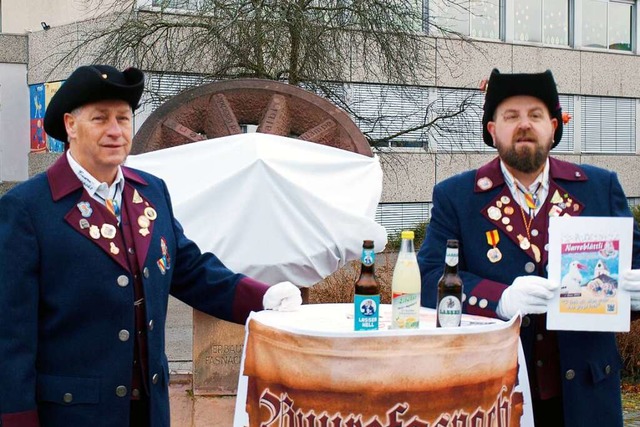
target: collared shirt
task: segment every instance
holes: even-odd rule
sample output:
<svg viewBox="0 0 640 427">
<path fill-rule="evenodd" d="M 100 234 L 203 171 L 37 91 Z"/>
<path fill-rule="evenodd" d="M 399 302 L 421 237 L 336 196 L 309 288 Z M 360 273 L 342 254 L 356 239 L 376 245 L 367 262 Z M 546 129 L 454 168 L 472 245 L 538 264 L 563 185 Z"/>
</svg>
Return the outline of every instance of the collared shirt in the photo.
<svg viewBox="0 0 640 427">
<path fill-rule="evenodd" d="M 528 209 L 528 215 L 535 216 L 540 210 L 549 193 L 549 159 L 547 158 L 543 171 L 540 173 L 528 188 L 519 182 L 508 170 L 502 160 L 500 160 L 500 166 L 506 183 L 510 190 L 514 200 L 524 209 Z M 526 204 L 522 188 L 532 194 L 537 194 L 538 201 L 536 209 L 532 211 L 529 208 Z"/>
<path fill-rule="evenodd" d="M 110 186 L 105 182 L 100 182 L 94 177 L 74 159 L 69 149 L 66 154 L 71 168 L 91 197 L 106 207 L 106 199 L 113 199 L 118 206 L 122 206 L 122 194 L 124 187 L 124 178 L 121 167 L 118 166 L 116 178 Z M 118 223 L 122 217 L 118 214 Z"/>
</svg>

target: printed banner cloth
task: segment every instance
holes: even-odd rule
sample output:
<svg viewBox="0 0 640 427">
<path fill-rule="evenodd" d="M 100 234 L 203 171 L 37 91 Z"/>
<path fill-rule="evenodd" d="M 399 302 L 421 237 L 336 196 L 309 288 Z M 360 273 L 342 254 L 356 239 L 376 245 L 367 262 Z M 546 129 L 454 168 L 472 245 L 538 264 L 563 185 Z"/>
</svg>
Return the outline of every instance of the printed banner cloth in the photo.
<svg viewBox="0 0 640 427">
<path fill-rule="evenodd" d="M 304 305 L 300 311 L 291 313 L 262 312 L 253 314 L 248 322 L 242 375 L 246 377 L 246 413 L 237 410 L 235 426 L 290 427 L 340 426 L 351 427 L 520 426 L 525 399 L 518 385 L 519 316 L 506 323 L 465 315 L 462 328 L 435 329 L 435 311 L 424 308 L 421 314 L 421 330 L 388 330 L 390 307 L 382 304 L 381 330 L 369 332 L 353 332 L 353 309 L 351 304 Z M 237 406 L 243 403 L 243 389 L 239 386 Z"/>
</svg>

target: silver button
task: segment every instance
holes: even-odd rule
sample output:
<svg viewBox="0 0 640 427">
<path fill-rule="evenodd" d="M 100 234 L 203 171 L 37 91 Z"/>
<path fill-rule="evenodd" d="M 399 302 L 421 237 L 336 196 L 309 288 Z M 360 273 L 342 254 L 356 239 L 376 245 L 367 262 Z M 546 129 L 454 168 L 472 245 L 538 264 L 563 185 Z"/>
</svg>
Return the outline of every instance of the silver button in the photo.
<svg viewBox="0 0 640 427">
<path fill-rule="evenodd" d="M 140 392 L 139 389 L 133 389 L 132 392 L 132 396 L 134 397 L 138 397 L 140 396 Z"/>
<path fill-rule="evenodd" d="M 541 334 L 537 334 L 536 337 L 537 341 L 542 341 L 544 338 L 545 337 Z"/>
<path fill-rule="evenodd" d="M 565 372 L 565 377 L 567 380 L 571 380 L 575 378 L 575 371 L 571 369 L 570 369 Z"/>
<path fill-rule="evenodd" d="M 64 404 L 65 403 L 71 403 L 73 401 L 73 397 L 72 393 L 65 393 L 63 397 Z"/>
<path fill-rule="evenodd" d="M 129 339 L 130 335 L 130 333 L 126 330 L 122 329 L 124 330 L 119 331 L 118 338 L 119 336 L 120 341 L 125 342 Z"/>
<path fill-rule="evenodd" d="M 524 316 L 522 319 L 522 327 L 527 327 L 529 326 L 531 321 L 529 317 L 528 316 Z"/>
<path fill-rule="evenodd" d="M 125 397 L 127 394 L 127 389 L 126 387 L 121 385 L 116 388 L 116 396 L 121 397 Z"/>
<path fill-rule="evenodd" d="M 487 307 L 488 303 L 489 302 L 485 299 L 481 299 L 478 304 L 479 307 L 483 309 Z"/>
<path fill-rule="evenodd" d="M 468 304 L 473 306 L 474 305 L 477 303 L 477 297 L 475 296 L 471 296 L 469 299 Z"/>
<path fill-rule="evenodd" d="M 531 236 L 535 237 L 538 236 L 539 232 L 537 229 L 532 229 L 531 232 Z"/>
<path fill-rule="evenodd" d="M 117 279 L 117 283 L 120 287 L 124 287 L 128 286 L 129 282 L 129 278 L 125 275 L 120 275 Z"/>
<path fill-rule="evenodd" d="M 129 247 L 128 249 L 128 253 L 132 255 L 136 252 L 135 251 L 133 247 Z"/>
<path fill-rule="evenodd" d="M 148 324 L 148 328 L 151 332 L 153 330 L 154 326 L 154 321 L 152 320 L 150 320 Z"/>
<path fill-rule="evenodd" d="M 605 368 L 605 372 L 608 376 L 611 372 L 611 366 L 609 365 L 608 364 Z"/>
<path fill-rule="evenodd" d="M 153 374 L 152 378 L 152 382 L 153 384 L 157 384 L 159 377 L 160 376 L 156 373 L 157 374 Z"/>
<path fill-rule="evenodd" d="M 143 270 L 143 274 L 144 278 L 148 278 L 149 276 L 149 271 L 148 267 L 145 267 Z"/>
<path fill-rule="evenodd" d="M 532 262 L 527 262 L 524 268 L 527 273 L 531 273 L 534 272 L 535 268 L 535 264 Z"/>
<path fill-rule="evenodd" d="M 549 250 L 549 245 L 548 243 L 544 245 L 544 250 L 548 252 Z"/>
<path fill-rule="evenodd" d="M 537 359 L 536 364 L 538 367 L 543 367 L 544 363 L 542 360 L 538 360 Z"/>
</svg>

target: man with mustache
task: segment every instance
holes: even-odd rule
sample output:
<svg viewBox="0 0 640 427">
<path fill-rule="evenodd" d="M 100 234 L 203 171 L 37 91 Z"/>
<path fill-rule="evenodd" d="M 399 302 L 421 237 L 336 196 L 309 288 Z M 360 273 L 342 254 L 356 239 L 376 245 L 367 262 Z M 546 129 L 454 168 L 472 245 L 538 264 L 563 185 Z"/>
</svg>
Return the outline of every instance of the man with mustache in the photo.
<svg viewBox="0 0 640 427">
<path fill-rule="evenodd" d="M 175 216 L 165 182 L 150 174 L 122 166 L 132 146 L 133 114 L 143 93 L 144 73 L 134 67 L 121 71 L 109 65 L 88 65 L 74 71 L 50 101 L 44 117 L 45 132 L 66 144 L 65 153 L 45 172 L 17 186 L 0 199 L 0 427 L 57 427 L 80 426 L 103 427 L 169 427 L 169 371 L 165 347 L 165 324 L 169 294 L 199 310 L 228 321 L 244 324 L 250 312 L 265 309 L 294 310 L 301 304 L 300 290 L 288 281 L 270 286 L 228 269 L 213 253 L 202 253 L 197 245 L 187 238 Z"/>
<path fill-rule="evenodd" d="M 498 150 L 498 157 L 476 170 L 466 172 L 448 179 L 435 186 L 431 219 L 424 242 L 418 254 L 422 277 L 422 300 L 424 306 L 435 307 L 438 279 L 441 275 L 447 238 L 460 240 L 459 272 L 464 284 L 463 312 L 471 314 L 508 319 L 520 312 L 522 316 L 521 335 L 531 387 L 534 418 L 537 426 L 595 427 L 604 426 L 622 426 L 620 383 L 621 361 L 613 333 L 546 330 L 547 303 L 559 289 L 559 284 L 547 279 L 549 217 L 554 215 L 611 216 L 632 216 L 623 191 L 615 173 L 588 165 L 576 165 L 548 156 L 563 136 L 563 117 L 555 82 L 551 72 L 527 74 L 503 74 L 494 68 L 488 82 L 482 123 L 484 143 Z M 632 269 L 621 274 L 619 286 L 631 292 L 631 310 L 640 310 L 640 266 L 640 233 L 635 226 Z"/>
</svg>

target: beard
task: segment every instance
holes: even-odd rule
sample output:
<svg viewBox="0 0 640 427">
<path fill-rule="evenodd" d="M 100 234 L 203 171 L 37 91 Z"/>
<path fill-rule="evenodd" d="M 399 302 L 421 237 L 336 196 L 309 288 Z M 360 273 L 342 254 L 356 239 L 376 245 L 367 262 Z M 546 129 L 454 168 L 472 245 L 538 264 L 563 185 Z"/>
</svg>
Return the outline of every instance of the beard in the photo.
<svg viewBox="0 0 640 427">
<path fill-rule="evenodd" d="M 503 162 L 510 167 L 518 171 L 525 173 L 532 173 L 538 171 L 546 161 L 552 146 L 552 142 L 550 139 L 547 144 L 542 144 L 538 141 L 535 145 L 527 144 L 519 144 L 515 141 L 522 138 L 533 140 L 534 136 L 528 133 L 516 135 L 511 144 L 496 144 L 499 155 Z"/>
</svg>

